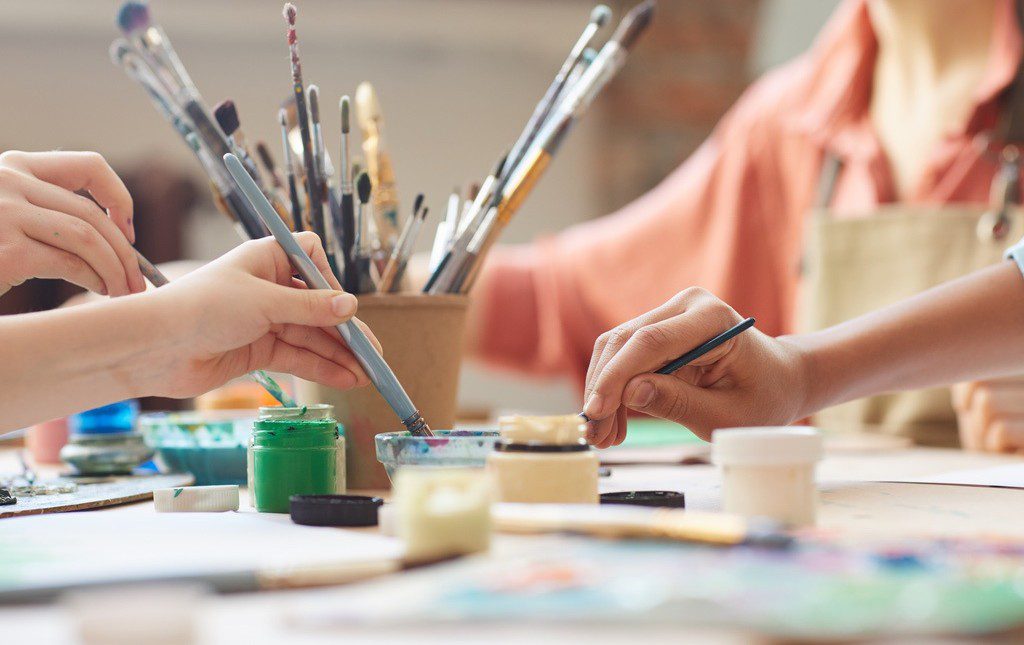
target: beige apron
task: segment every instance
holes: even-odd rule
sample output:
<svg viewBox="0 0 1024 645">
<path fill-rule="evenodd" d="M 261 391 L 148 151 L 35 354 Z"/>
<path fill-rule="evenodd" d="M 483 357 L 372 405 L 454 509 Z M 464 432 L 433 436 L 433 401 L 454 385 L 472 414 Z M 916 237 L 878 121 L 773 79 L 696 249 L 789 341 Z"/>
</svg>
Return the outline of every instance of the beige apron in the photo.
<svg viewBox="0 0 1024 645">
<path fill-rule="evenodd" d="M 979 236 L 977 229 L 987 208 L 959 205 L 936 207 L 898 205 L 888 205 L 865 217 L 836 220 L 827 209 L 816 209 L 811 218 L 805 262 L 800 320 L 803 330 L 818 330 L 883 307 L 970 272 L 1001 261 L 1004 249 L 1021 238 L 1024 228 L 1020 214 L 1014 212 L 1001 236 Z M 839 431 L 874 431 L 905 436 L 923 445 L 957 446 L 958 434 L 949 388 L 892 393 L 854 401 L 815 414 L 814 423 L 825 429 Z"/>
</svg>

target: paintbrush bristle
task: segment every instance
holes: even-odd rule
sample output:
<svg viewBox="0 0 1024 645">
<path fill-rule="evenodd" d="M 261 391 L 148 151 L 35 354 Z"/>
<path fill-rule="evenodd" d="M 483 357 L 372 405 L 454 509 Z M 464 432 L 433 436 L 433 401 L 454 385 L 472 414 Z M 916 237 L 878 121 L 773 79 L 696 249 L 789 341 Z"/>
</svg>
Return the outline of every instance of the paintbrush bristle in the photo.
<svg viewBox="0 0 1024 645">
<path fill-rule="evenodd" d="M 149 8 L 147 4 L 140 2 L 125 2 L 119 9 L 117 17 L 117 22 L 119 27 L 125 34 L 130 35 L 149 28 L 150 22 Z"/>
<path fill-rule="evenodd" d="M 274 172 L 276 168 L 276 164 L 267 144 L 263 141 L 258 141 L 256 144 L 256 152 L 262 163 L 269 171 Z"/>
<path fill-rule="evenodd" d="M 636 43 L 640 36 L 649 26 L 653 18 L 656 6 L 656 0 L 648 0 L 635 7 L 626 15 L 613 35 L 611 40 L 616 41 L 622 48 L 629 50 Z"/>
<path fill-rule="evenodd" d="M 356 184 L 358 200 L 364 205 L 370 201 L 372 190 L 372 183 L 368 173 L 362 172 L 358 177 Z"/>
<path fill-rule="evenodd" d="M 429 212 L 429 207 L 424 207 L 420 213 L 420 218 L 421 220 L 425 220 Z"/>
<path fill-rule="evenodd" d="M 123 59 L 133 51 L 130 45 L 124 39 L 116 39 L 111 44 L 109 50 L 109 55 L 112 62 L 116 65 L 121 66 Z"/>
<path fill-rule="evenodd" d="M 419 212 L 423 204 L 424 198 L 424 194 L 420 193 L 416 197 L 414 201 L 413 213 L 415 214 Z"/>
<path fill-rule="evenodd" d="M 287 127 L 287 113 L 285 108 L 279 109 L 278 118 L 279 124 L 283 127 Z"/>
<path fill-rule="evenodd" d="M 509 152 L 507 150 L 504 155 L 500 158 L 492 172 L 492 176 L 496 177 L 500 177 L 503 172 L 508 159 Z"/>
<path fill-rule="evenodd" d="M 297 14 L 297 9 L 294 4 L 289 2 L 284 4 L 282 14 L 289 26 L 294 27 Z"/>
<path fill-rule="evenodd" d="M 599 28 L 603 27 L 612 18 L 612 10 L 606 5 L 601 4 L 595 7 L 592 12 L 590 18 L 590 22 L 594 24 Z"/>
<path fill-rule="evenodd" d="M 310 116 L 313 123 L 320 123 L 319 100 L 319 89 L 317 85 L 311 84 L 307 89 L 309 104 Z"/>
<path fill-rule="evenodd" d="M 351 101 L 349 95 L 341 96 L 340 102 L 341 122 L 342 134 L 350 134 L 350 105 Z"/>
<path fill-rule="evenodd" d="M 469 185 L 467 193 L 467 199 L 471 201 L 475 200 L 481 189 L 481 184 L 474 182 Z"/>
<path fill-rule="evenodd" d="M 235 105 L 232 100 L 228 99 L 216 105 L 214 109 L 214 114 L 215 118 L 225 135 L 232 136 L 240 127 L 240 120 Z"/>
</svg>

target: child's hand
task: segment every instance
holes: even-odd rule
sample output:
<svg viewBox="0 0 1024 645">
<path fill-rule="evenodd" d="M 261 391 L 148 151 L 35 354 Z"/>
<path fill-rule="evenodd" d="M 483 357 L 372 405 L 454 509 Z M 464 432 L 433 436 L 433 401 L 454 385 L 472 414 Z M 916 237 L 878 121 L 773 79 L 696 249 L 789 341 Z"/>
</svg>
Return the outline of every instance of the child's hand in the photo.
<svg viewBox="0 0 1024 645">
<path fill-rule="evenodd" d="M 957 413 L 961 445 L 966 450 L 1013 453 L 1024 451 L 1024 378 L 1019 377 L 962 383 L 952 387 L 952 402 Z"/>
<path fill-rule="evenodd" d="M 356 313 L 357 303 L 355 296 L 344 293 L 332 273 L 318 237 L 308 232 L 295 235 L 302 248 L 307 252 L 335 290 L 307 290 L 304 284 L 292 277 L 293 270 L 285 253 L 271 237 L 247 242 L 204 267 L 144 296 L 161 309 L 160 317 L 168 321 L 167 331 L 155 330 L 157 334 L 167 333 L 169 342 L 142 378 L 145 388 L 162 396 L 185 397 L 202 393 L 253 370 L 262 369 L 284 372 L 340 389 L 367 385 L 368 378 L 333 326 L 349 320 Z M 377 342 L 364 326 L 372 342 Z"/>
<path fill-rule="evenodd" d="M 132 222 L 133 208 L 131 197 L 122 182 L 99 154 L 88 152 L 52 152 L 32 153 L 9 151 L 0 155 L 0 294 L 31 278 L 60 278 L 99 293 L 115 296 L 144 291 L 145 283 L 131 245 L 135 238 Z M 96 201 L 74 193 L 82 190 L 88 191 Z"/>
<path fill-rule="evenodd" d="M 767 336 L 756 329 L 748 330 L 671 375 L 659 375 L 652 372 L 743 320 L 741 316 L 730 307 L 702 289 L 686 289 L 663 306 L 603 334 L 596 343 L 587 376 L 584 413 L 592 420 L 588 428 L 588 441 L 602 448 L 620 444 L 626 437 L 626 408 L 683 424 L 706 441 L 716 428 L 752 425 L 774 425 L 790 423 L 804 416 L 808 378 L 804 355 L 795 343 Z"/>
</svg>

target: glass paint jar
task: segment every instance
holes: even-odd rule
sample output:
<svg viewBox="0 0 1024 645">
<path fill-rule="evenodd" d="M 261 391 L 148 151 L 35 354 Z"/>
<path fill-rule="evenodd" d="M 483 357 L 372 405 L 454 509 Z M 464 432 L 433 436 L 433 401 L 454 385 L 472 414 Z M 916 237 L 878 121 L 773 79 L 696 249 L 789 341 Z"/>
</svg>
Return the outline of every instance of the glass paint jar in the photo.
<svg viewBox="0 0 1024 645">
<path fill-rule="evenodd" d="M 766 427 L 762 428 L 740 428 L 715 430 L 712 437 L 712 461 L 721 468 L 723 505 L 723 511 L 749 517 L 767 517 L 790 527 L 813 526 L 815 522 L 818 496 L 815 482 L 815 469 L 823 454 L 823 440 L 817 429 L 806 427 Z"/>
<path fill-rule="evenodd" d="M 258 512 L 289 513 L 289 500 L 292 495 L 341 494 L 346 493 L 345 467 L 345 442 L 333 413 L 333 406 L 319 404 L 294 408 L 276 407 L 260 408 L 248 451 L 248 479 L 252 503 Z"/>
<path fill-rule="evenodd" d="M 582 438 L 585 427 L 579 416 L 545 417 L 527 417 L 515 416 L 499 419 L 499 431 L 502 437 L 495 445 L 495 450 L 487 457 L 487 468 L 494 482 L 496 501 L 516 503 L 598 503 L 599 457 Z"/>
</svg>

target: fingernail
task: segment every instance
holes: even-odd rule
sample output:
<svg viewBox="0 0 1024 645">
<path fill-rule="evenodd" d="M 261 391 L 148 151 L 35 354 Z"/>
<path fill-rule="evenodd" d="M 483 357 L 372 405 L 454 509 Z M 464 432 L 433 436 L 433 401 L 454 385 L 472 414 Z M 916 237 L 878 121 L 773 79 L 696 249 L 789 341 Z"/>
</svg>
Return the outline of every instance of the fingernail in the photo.
<svg viewBox="0 0 1024 645">
<path fill-rule="evenodd" d="M 599 393 L 592 393 L 587 400 L 583 412 L 591 419 L 599 418 L 602 410 L 603 398 Z"/>
<path fill-rule="evenodd" d="M 356 311 L 357 305 L 357 299 L 352 294 L 342 294 L 332 298 L 331 304 L 333 313 L 342 317 L 351 316 Z"/>
<path fill-rule="evenodd" d="M 628 406 L 634 408 L 643 408 L 650 404 L 655 392 L 654 387 L 649 381 L 641 381 L 633 390 L 627 402 Z"/>
</svg>

